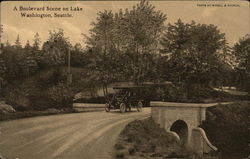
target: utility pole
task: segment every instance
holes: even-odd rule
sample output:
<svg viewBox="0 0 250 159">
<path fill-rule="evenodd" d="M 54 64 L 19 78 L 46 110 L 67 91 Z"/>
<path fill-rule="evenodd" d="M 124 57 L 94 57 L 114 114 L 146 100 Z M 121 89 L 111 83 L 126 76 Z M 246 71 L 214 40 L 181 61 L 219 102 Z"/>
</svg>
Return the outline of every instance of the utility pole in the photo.
<svg viewBox="0 0 250 159">
<path fill-rule="evenodd" d="M 67 79 L 67 83 L 69 86 L 72 82 L 72 76 L 70 66 L 71 68 L 70 59 L 70 54 L 71 56 L 70 47 L 68 50 L 68 66 Z"/>
</svg>

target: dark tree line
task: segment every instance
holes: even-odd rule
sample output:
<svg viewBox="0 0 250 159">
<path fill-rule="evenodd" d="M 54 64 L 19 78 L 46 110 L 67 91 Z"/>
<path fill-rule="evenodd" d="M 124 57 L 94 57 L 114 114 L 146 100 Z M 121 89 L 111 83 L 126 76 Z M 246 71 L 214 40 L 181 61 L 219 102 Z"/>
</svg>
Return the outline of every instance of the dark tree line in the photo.
<svg viewBox="0 0 250 159">
<path fill-rule="evenodd" d="M 250 92 L 250 35 L 248 34 L 238 40 L 240 41 L 236 43 L 233 48 L 233 54 L 235 55 L 237 64 L 235 68 L 236 81 L 235 85 L 236 85 L 240 88 L 249 92 Z"/>
<path fill-rule="evenodd" d="M 53 104 L 55 106 L 61 103 L 70 103 L 65 101 L 65 98 L 72 100 L 72 91 L 66 84 L 66 76 L 63 70 L 66 67 L 68 58 L 68 51 L 71 50 L 71 66 L 78 67 L 84 67 L 87 63 L 87 58 L 80 44 L 71 45 L 68 37 L 65 37 L 64 32 L 61 28 L 57 30 L 49 31 L 49 37 L 46 41 L 42 43 L 39 33 L 36 33 L 31 41 L 27 41 L 23 47 L 20 43 L 22 37 L 18 35 L 15 43 L 11 45 L 8 41 L 1 44 L 0 65 L 0 96 L 4 97 L 7 103 L 14 105 L 18 110 L 21 105 L 21 109 L 25 108 L 26 106 L 49 107 Z M 69 92 L 69 94 L 59 94 L 57 93 L 61 91 L 64 92 Z M 47 103 L 43 103 L 43 101 L 47 101 Z M 51 101 L 50 98 L 54 98 Z M 60 99 L 63 101 L 58 101 Z M 50 102 L 55 101 L 57 102 Z"/>
<path fill-rule="evenodd" d="M 72 53 L 73 66 L 83 66 L 84 61 L 80 61 L 84 58 L 83 55 L 84 54 L 82 48 L 77 44 L 74 46 L 71 45 L 68 38 L 64 36 L 64 32 L 61 28 L 60 30 L 49 31 L 49 38 L 46 42 L 42 43 L 38 32 L 35 34 L 31 44 L 28 40 L 25 46 L 21 46 L 19 34 L 14 44 L 12 45 L 7 41 L 6 43 L 2 43 L 1 47 L 0 62 L 0 69 L 1 79 L 9 82 L 18 80 L 30 77 L 35 74 L 43 70 L 48 68 L 52 68 L 58 66 L 63 66 L 67 64 L 67 55 L 69 48 Z"/>
</svg>

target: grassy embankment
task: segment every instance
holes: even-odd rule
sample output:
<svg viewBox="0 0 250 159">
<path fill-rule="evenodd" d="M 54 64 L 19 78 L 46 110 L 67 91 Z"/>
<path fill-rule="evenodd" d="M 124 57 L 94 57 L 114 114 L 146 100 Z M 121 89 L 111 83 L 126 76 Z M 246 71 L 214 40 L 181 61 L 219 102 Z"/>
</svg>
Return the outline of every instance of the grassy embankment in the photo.
<svg viewBox="0 0 250 159">
<path fill-rule="evenodd" d="M 239 159 L 246 158 L 250 154 L 249 143 L 249 127 L 250 120 L 249 122 L 250 112 L 250 101 L 244 101 L 242 102 L 237 102 L 232 104 L 224 105 L 220 105 L 213 107 L 207 109 L 207 118 L 205 122 L 201 126 L 206 132 L 208 137 L 215 146 L 218 147 L 219 151 L 221 154 L 223 159 Z"/>
<path fill-rule="evenodd" d="M 184 158 L 190 158 L 190 155 L 185 149 L 181 148 L 180 144 L 176 138 L 172 134 L 168 133 L 162 128 L 151 119 L 153 118 L 149 118 L 144 120 L 137 120 L 129 123 L 121 133 L 114 148 L 115 148 L 115 157 L 118 158 L 135 159 L 168 158 L 179 157 Z"/>
</svg>

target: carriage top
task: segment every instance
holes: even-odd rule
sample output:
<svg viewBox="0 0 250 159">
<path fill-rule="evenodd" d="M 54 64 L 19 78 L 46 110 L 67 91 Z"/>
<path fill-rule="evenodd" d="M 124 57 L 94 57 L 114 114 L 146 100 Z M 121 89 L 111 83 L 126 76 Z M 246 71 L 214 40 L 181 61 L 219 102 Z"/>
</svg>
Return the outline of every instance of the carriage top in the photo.
<svg viewBox="0 0 250 159">
<path fill-rule="evenodd" d="M 143 89 L 148 87 L 142 86 L 134 86 L 128 85 L 130 86 L 114 86 L 113 89 L 116 90 L 115 93 L 109 94 L 106 92 L 106 105 L 105 109 L 108 113 L 111 109 L 120 109 L 120 112 L 123 113 L 126 111 L 131 111 L 132 106 L 133 107 L 136 107 L 138 112 L 141 112 L 142 110 L 143 104 L 143 100 L 141 96 L 142 92 L 142 88 Z"/>
</svg>

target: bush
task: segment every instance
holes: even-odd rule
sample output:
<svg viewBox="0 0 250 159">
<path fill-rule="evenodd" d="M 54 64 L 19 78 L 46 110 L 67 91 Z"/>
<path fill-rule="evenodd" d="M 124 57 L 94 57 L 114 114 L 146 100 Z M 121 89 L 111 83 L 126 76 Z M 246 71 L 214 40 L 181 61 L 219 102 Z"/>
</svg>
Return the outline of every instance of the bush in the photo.
<svg viewBox="0 0 250 159">
<path fill-rule="evenodd" d="M 211 87 L 203 85 L 193 84 L 189 85 L 185 84 L 171 84 L 173 85 L 169 85 L 161 86 L 151 91 L 155 92 L 153 100 L 159 100 L 173 102 L 186 102 L 199 103 L 203 103 L 208 101 L 213 102 L 224 101 L 245 100 L 247 100 L 247 96 L 234 95 L 228 94 L 230 93 L 215 90 Z"/>
<path fill-rule="evenodd" d="M 70 108 L 72 107 L 74 94 L 71 88 L 62 83 L 59 83 L 59 84 L 50 88 L 49 89 L 48 95 L 52 102 L 55 108 Z"/>
<path fill-rule="evenodd" d="M 121 157 L 129 158 L 157 158 L 159 157 L 164 158 L 164 156 L 167 156 L 174 152 L 179 155 L 189 154 L 188 153 L 185 149 L 182 149 L 180 144 L 176 137 L 169 133 L 163 128 L 160 127 L 159 124 L 155 123 L 152 118 L 146 118 L 148 119 L 140 120 L 136 120 L 128 124 L 119 135 L 118 141 L 115 147 L 116 154 L 123 153 L 125 152 L 124 156 Z M 116 156 L 117 158 L 121 158 L 117 156 Z"/>
<path fill-rule="evenodd" d="M 10 89 L 6 90 L 5 97 L 6 103 L 11 105 L 16 110 L 26 110 L 31 109 L 30 105 L 30 101 L 28 97 L 31 91 L 30 89 L 26 89 L 22 87 L 17 87 L 15 88 L 8 88 Z"/>
<path fill-rule="evenodd" d="M 179 85 L 175 85 L 171 84 L 172 85 L 163 86 L 156 88 L 155 93 L 156 91 L 155 96 L 155 100 L 160 100 L 172 102 L 185 102 L 187 101 L 187 97 L 186 92 L 183 86 Z"/>
<path fill-rule="evenodd" d="M 71 107 L 73 102 L 73 92 L 78 92 L 83 89 L 89 87 L 88 82 L 85 82 L 85 78 L 82 78 L 84 73 L 84 69 L 78 69 L 72 68 L 73 77 L 73 81 L 71 86 L 69 87 L 63 84 L 67 79 L 67 67 L 52 68 L 54 67 L 42 70 L 26 79 L 18 79 L 15 81 L 11 81 L 11 83 L 7 83 L 4 85 L 4 89 L 0 89 L 5 99 L 6 103 L 12 105 L 17 110 L 45 110 L 49 108 L 64 108 Z M 106 100 L 97 98 L 99 99 L 93 99 L 101 102 Z"/>
<path fill-rule="evenodd" d="M 48 94 L 49 90 L 48 89 L 46 90 L 40 90 L 36 92 L 30 96 L 29 97 L 30 101 L 32 105 L 32 108 L 36 110 L 45 110 L 49 108 L 53 108 L 54 106 L 54 102 L 50 98 Z"/>
<path fill-rule="evenodd" d="M 123 152 L 119 152 L 116 154 L 116 158 L 124 158 L 125 157 L 125 153 Z"/>
<path fill-rule="evenodd" d="M 165 92 L 164 100 L 174 102 L 186 102 L 187 100 L 187 96 L 185 88 L 181 85 L 171 85 L 167 87 L 166 87 L 164 92 Z"/>
<path fill-rule="evenodd" d="M 168 147 L 170 143 L 171 144 L 178 144 L 178 142 L 175 137 L 174 137 L 166 132 L 164 128 L 160 128 L 160 126 L 154 122 L 152 118 L 148 118 L 150 119 L 140 120 L 136 120 L 128 124 L 125 128 L 121 133 L 120 135 L 124 138 L 126 138 L 126 141 L 129 142 L 133 142 L 135 146 L 137 146 L 146 145 L 152 147 L 159 146 L 163 146 Z"/>
<path fill-rule="evenodd" d="M 200 126 L 207 131 L 206 132 L 209 138 L 218 148 L 222 155 L 222 158 L 229 159 L 239 158 L 243 158 L 248 156 L 250 152 L 248 143 L 249 131 L 249 120 L 248 120 L 250 112 L 250 102 L 239 102 L 227 105 L 220 105 L 213 107 L 207 109 L 207 118 L 205 122 Z"/>
<path fill-rule="evenodd" d="M 99 96 L 97 97 L 88 97 L 76 99 L 74 102 L 79 103 L 100 103 L 101 104 L 106 102 L 104 97 Z"/>
</svg>

